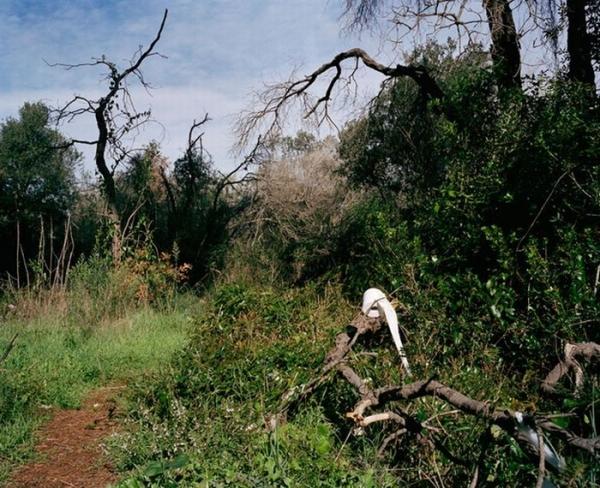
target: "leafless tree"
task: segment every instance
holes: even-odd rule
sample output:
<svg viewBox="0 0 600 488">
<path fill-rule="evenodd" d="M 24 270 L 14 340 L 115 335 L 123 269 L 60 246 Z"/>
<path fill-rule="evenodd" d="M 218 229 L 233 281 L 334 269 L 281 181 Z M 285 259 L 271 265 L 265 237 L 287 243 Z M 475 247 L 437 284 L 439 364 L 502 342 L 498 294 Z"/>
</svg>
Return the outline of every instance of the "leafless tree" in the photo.
<svg viewBox="0 0 600 488">
<path fill-rule="evenodd" d="M 122 161 L 127 157 L 131 150 L 125 143 L 127 135 L 139 130 L 141 126 L 150 120 L 150 110 L 138 111 L 134 103 L 130 89 L 130 82 L 136 82 L 147 90 L 152 87 L 144 77 L 141 67 L 146 60 L 155 56 L 163 56 L 155 50 L 162 34 L 169 10 L 165 10 L 157 33 L 146 49 L 140 46 L 127 67 L 121 68 L 103 55 L 99 58 L 93 58 L 91 62 L 73 64 L 55 63 L 51 65 L 70 70 L 89 67 L 101 67 L 107 71 L 105 78 L 108 83 L 107 91 L 97 99 L 80 95 L 76 95 L 63 106 L 54 111 L 55 120 L 59 123 L 64 122 L 68 123 L 80 117 L 93 116 L 97 127 L 97 138 L 92 140 L 72 139 L 66 145 L 81 144 L 95 146 L 95 160 L 96 168 L 101 177 L 108 210 L 108 216 L 113 226 L 113 257 L 117 263 L 121 256 L 120 222 L 121 218 L 117 204 L 117 189 L 115 183 L 115 172 Z"/>
</svg>

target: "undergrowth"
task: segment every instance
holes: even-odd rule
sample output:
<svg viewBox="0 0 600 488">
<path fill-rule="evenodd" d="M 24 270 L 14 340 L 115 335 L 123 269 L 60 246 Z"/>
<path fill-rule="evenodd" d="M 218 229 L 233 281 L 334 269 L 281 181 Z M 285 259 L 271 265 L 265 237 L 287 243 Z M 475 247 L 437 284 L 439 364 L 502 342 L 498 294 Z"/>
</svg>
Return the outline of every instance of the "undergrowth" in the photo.
<svg viewBox="0 0 600 488">
<path fill-rule="evenodd" d="M 304 203 L 293 198 L 303 186 L 301 177 L 284 180 L 298 188 L 271 193 L 256 204 L 255 218 L 262 221 L 242 234 L 228 256 L 228 266 L 207 298 L 207 311 L 194 322 L 192 341 L 166 372 L 138 385 L 129 417 L 130 432 L 112 443 L 120 467 L 131 475 L 121 486 L 389 486 L 406 485 L 469 486 L 487 425 L 453 410 L 433 397 L 396 404 L 421 422 L 433 424 L 437 444 L 407 433 L 378 458 L 377 451 L 390 427 L 370 427 L 364 432 L 355 432 L 346 416 L 358 398 L 348 385 L 333 376 L 274 430 L 267 428 L 284 392 L 302 384 L 316 374 L 337 333 L 343 331 L 357 309 L 363 290 L 376 285 L 394 299 L 407 340 L 406 350 L 416 379 L 435 379 L 475 399 L 529 414 L 546 413 L 580 437 L 593 438 L 600 427 L 596 413 L 599 391 L 590 367 L 584 389 L 574 398 L 567 382 L 558 399 L 540 396 L 540 382 L 561 357 L 565 343 L 599 341 L 598 327 L 600 168 L 598 162 L 600 121 L 598 100 L 578 86 L 551 80 L 533 80 L 525 92 L 498 94 L 490 72 L 476 64 L 446 71 L 447 110 L 465 115 L 449 121 L 436 104 L 417 99 L 418 89 L 405 79 L 389 84 L 367 115 L 345 128 L 339 147 L 347 188 L 361 193 L 346 204 L 345 192 L 330 192 L 319 210 L 310 213 L 311 233 L 301 218 Z M 537 464 L 502 430 L 491 429 L 492 443 L 483 459 L 486 475 L 483 486 L 534 486 Z M 386 333 L 353 356 L 352 368 L 375 386 L 405 383 Z M 567 458 L 567 468 L 553 478 L 563 486 L 594 486 L 599 473 L 595 459 L 558 442 L 555 447 Z M 434 46 L 427 56 L 453 64 L 449 51 Z M 336 218 L 321 218 L 333 211 Z"/>
<path fill-rule="evenodd" d="M 450 481 L 456 486 L 469 483 L 470 470 L 456 464 L 410 435 L 380 458 L 376 453 L 389 429 L 371 426 L 364 432 L 355 431 L 345 414 L 358 398 L 344 382 L 332 378 L 272 429 L 268 428 L 285 392 L 306 382 L 316 374 L 335 338 L 357 312 L 358 297 L 349 302 L 339 286 L 330 284 L 312 285 L 292 289 L 271 285 L 250 284 L 238 281 L 219 284 L 209 295 L 205 312 L 193 322 L 193 335 L 184 353 L 176 357 L 171 366 L 136 385 L 125 432 L 110 439 L 111 451 L 120 469 L 130 473 L 119 487 L 212 486 L 397 486 L 398 478 L 407 483 L 418 483 L 428 477 Z M 513 375 L 502 365 L 500 348 L 473 342 L 460 354 L 445 345 L 434 313 L 425 306 L 420 312 L 423 321 L 411 322 L 407 351 L 418 378 L 434 377 L 478 399 L 488 399 L 491 404 L 525 410 L 536 407 L 539 397 L 524 386 L 530 379 Z M 428 398 L 403 406 L 421 421 L 433 417 L 444 438 L 445 447 L 457 457 L 471 458 L 485 426 L 482 422 L 458 414 L 439 401 Z M 495 444 L 489 460 L 489 482 L 516 487 L 525 479 L 535 480 L 535 468 L 511 438 L 495 430 Z M 388 337 L 384 333 L 366 348 L 359 349 L 353 359 L 356 371 L 377 386 L 403 382 L 402 373 Z M 376 357 L 360 353 L 377 350 Z"/>
<path fill-rule="evenodd" d="M 355 466 L 341 445 L 343 433 L 337 424 L 339 418 L 331 419 L 318 402 L 314 402 L 294 420 L 270 433 L 265 430 L 265 419 L 276 407 L 282 394 L 290 388 L 309 379 L 318 368 L 335 335 L 350 319 L 357 310 L 341 297 L 339 287 L 325 286 L 321 291 L 314 287 L 283 291 L 276 287 L 257 287 L 239 283 L 229 283 L 215 288 L 210 297 L 211 307 L 195 321 L 193 336 L 184 353 L 173 362 L 170 369 L 139 385 L 131 411 L 129 433 L 117 435 L 110 443 L 121 469 L 132 471 L 132 476 L 119 486 L 187 486 L 197 483 L 209 486 L 392 486 L 393 480 L 384 467 L 375 472 L 375 465 L 364 470 Z M 372 453 L 374 447 L 368 440 L 361 448 Z"/>
</svg>

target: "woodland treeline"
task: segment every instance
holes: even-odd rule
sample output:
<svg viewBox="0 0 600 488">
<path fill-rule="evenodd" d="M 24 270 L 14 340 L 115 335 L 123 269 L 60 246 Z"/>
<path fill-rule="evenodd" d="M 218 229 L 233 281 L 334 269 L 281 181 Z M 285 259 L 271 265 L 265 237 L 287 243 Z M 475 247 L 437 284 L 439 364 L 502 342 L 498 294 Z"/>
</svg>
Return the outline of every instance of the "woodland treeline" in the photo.
<svg viewBox="0 0 600 488">
<path fill-rule="evenodd" d="M 418 29 L 430 29 L 448 42 L 431 41 L 408 54 L 404 65 L 383 66 L 359 48 L 339 54 L 307 77 L 273 85 L 259 97 L 253 110 L 243 114 L 238 129 L 241 141 L 257 144 L 229 175 L 219 174 L 202 140 L 202 126 L 209 122 L 208 114 L 191 125 L 187 148 L 177 161 L 167 161 L 156 142 L 138 151 L 127 147 L 127 133 L 142 130 L 151 113 L 135 111 L 127 83 L 131 77 L 148 88 L 141 69 L 147 58 L 156 54 L 167 14 L 152 42 L 122 69 L 103 55 L 89 63 L 71 65 L 57 64 L 55 68 L 80 69 L 99 66 L 107 71 L 106 94 L 97 100 L 78 95 L 61 107 L 48 107 L 39 102 L 25 102 L 18 116 L 3 121 L 0 151 L 2 196 L 0 225 L 4 236 L 0 269 L 22 285 L 34 260 L 48 275 L 60 259 L 62 248 L 68 248 L 69 263 L 102 248 L 105 240 L 116 240 L 112 254 L 118 260 L 124 244 L 116 242 L 136 228 L 162 252 L 172 253 L 175 246 L 179 261 L 193 264 L 195 281 L 204 277 L 231 233 L 231 219 L 242 216 L 260 192 L 259 173 L 276 160 L 291 160 L 324 144 L 301 134 L 296 141 L 278 135 L 284 108 L 295 101 L 302 101 L 306 116 L 315 116 L 318 124 L 327 122 L 329 104 L 340 82 L 361 64 L 386 76 L 381 91 L 361 118 L 347 123 L 340 135 L 338 173 L 351 188 L 387 195 L 402 212 L 422 206 L 421 201 L 439 195 L 457 163 L 459 149 L 472 179 L 475 172 L 502 173 L 505 200 L 499 208 L 488 201 L 489 225 L 508 223 L 512 231 L 529 235 L 533 227 L 542 228 L 552 211 L 539 212 L 542 219 L 527 229 L 559 176 L 570 167 L 564 154 L 549 147 L 530 152 L 524 143 L 536 145 L 543 123 L 561 128 L 563 98 L 567 99 L 585 132 L 564 121 L 565 141 L 573 135 L 582 142 L 594 137 L 595 70 L 599 62 L 599 11 L 594 1 L 534 2 L 515 6 L 506 1 L 486 1 L 481 8 L 468 2 L 438 1 L 420 3 L 347 0 L 344 6 L 346 28 L 361 29 L 384 23 L 395 25 L 401 40 Z M 513 15 L 527 15 L 528 36 L 533 30 L 559 66 L 553 75 L 542 65 L 536 75 L 522 76 L 519 33 Z M 98 137 L 92 140 L 67 139 L 55 125 L 86 116 L 97 121 Z M 583 151 L 570 147 L 569 159 L 574 171 L 561 179 L 590 182 L 590 174 L 576 176 L 577 171 L 589 172 L 596 154 L 586 148 L 589 161 L 578 160 Z M 89 144 L 95 148 L 95 175 L 82 179 L 76 169 L 82 158 L 77 149 Z M 489 200 L 494 193 L 480 181 L 477 193 Z M 310 93 L 319 78 L 328 81 L 323 93 Z M 512 147 L 508 158 L 495 152 L 504 144 Z M 498 168 L 474 169 L 499 158 Z M 550 111 L 554 103 L 561 116 Z M 539 183 L 538 193 L 529 184 Z M 529 161 L 513 162 L 527 155 Z"/>
<path fill-rule="evenodd" d="M 550 411 L 571 437 L 561 434 L 552 442 L 570 460 L 567 469 L 553 474 L 559 481 L 582 487 L 598 477 L 597 351 L 581 357 L 582 375 L 575 390 L 565 380 L 572 365 L 541 393 L 542 380 L 565 356 L 565 345 L 600 341 L 600 108 L 596 79 L 600 68 L 600 3 L 589 0 L 542 1 L 348 0 L 339 6 L 345 28 L 393 31 L 399 49 L 422 30 L 433 33 L 429 40 L 405 53 L 401 64 L 386 65 L 359 48 L 333 55 L 308 75 L 269 85 L 242 115 L 236 128 L 242 154 L 231 173 L 221 173 L 205 147 L 201 129 L 211 121 L 203 115 L 190 126 L 187 149 L 176 161 L 167 161 L 156 142 L 135 153 L 127 146 L 127 133 L 142 129 L 150 114 L 134 110 L 128 82 L 146 85 L 142 64 L 159 49 L 166 13 L 152 41 L 123 68 L 104 57 L 66 69 L 103 68 L 107 73 L 105 93 L 99 100 L 80 95 L 59 108 L 26 102 L 17 118 L 3 121 L 0 133 L 0 268 L 13 287 L 68 286 L 68 269 L 94 256 L 155 281 L 143 299 L 156 298 L 156 280 L 204 287 L 229 275 L 214 293 L 217 328 L 197 336 L 172 375 L 140 400 L 151 417 L 138 419 L 141 426 L 171 424 L 179 414 L 159 398 L 163 394 L 194 412 L 208 412 L 195 401 L 207 392 L 241 405 L 256 390 L 238 394 L 231 384 L 216 386 L 214 376 L 191 373 L 201 367 L 231 369 L 250 383 L 267 369 L 290 376 L 259 409 L 277 410 L 277 403 L 291 385 L 309 381 L 331 345 L 332 336 L 296 355 L 293 342 L 274 345 L 265 330 L 265 351 L 249 352 L 256 361 L 237 370 L 234 347 L 222 342 L 228 321 L 277 329 L 285 339 L 289 325 L 300 316 L 299 334 L 313 291 L 338 283 L 342 297 L 358 297 L 367 287 L 378 286 L 394 296 L 409 339 L 407 349 L 418 378 L 442 381 L 494 405 L 526 411 L 548 436 L 556 433 L 534 415 Z M 383 426 L 378 438 L 397 448 L 385 461 L 396 467 L 399 459 L 414 469 L 392 473 L 395 480 L 426 483 L 422 466 L 438 466 L 449 486 L 520 486 L 521 480 L 542 483 L 545 470 L 531 461 L 538 453 L 519 454 L 512 440 L 489 430 L 490 416 L 481 415 L 477 425 L 452 417 L 435 431 L 420 424 L 392 438 Z M 293 113 L 320 126 L 332 120 L 335 103 L 353 91 L 357 69 L 378 71 L 382 76 L 381 90 L 358 117 L 340 127 L 339 136 L 320 140 L 306 130 L 291 136 L 284 131 Z M 366 440 L 352 437 L 344 415 L 353 405 L 347 385 L 322 389 L 319 404 L 341 449 L 352 449 L 348 462 L 368 463 Z M 224 444 L 218 454 L 243 472 L 287 476 L 309 487 L 306 470 L 296 468 L 290 459 L 275 466 L 244 464 L 232 445 Z M 337 470 L 335 452 L 323 466 L 296 447 L 291 426 L 288 449 L 334 483 L 359 483 Z M 82 117 L 94 119 L 98 130 L 95 140 L 69 140 L 54 125 Z M 97 174 L 84 182 L 75 178 L 81 145 L 94 146 Z M 522 46 L 527 34 L 552 63 L 526 70 Z M 380 386 L 400 381 L 381 365 L 373 371 L 356 355 L 358 371 Z M 434 405 L 412 402 L 403 421 L 438 418 Z M 260 278 L 290 292 L 290 300 L 253 289 Z M 139 459 L 169 458 L 179 451 L 153 447 Z M 192 444 L 192 427 L 183 427 L 177 442 Z M 347 372 L 346 379 L 364 395 L 367 387 Z M 420 396 L 395 389 L 394 401 Z M 221 461 L 214 459 L 215 476 L 226 475 Z M 286 417 L 305 419 L 296 404 Z M 405 442 L 401 434 L 407 432 L 423 442 Z M 437 464 L 435 452 L 441 452 L 447 461 Z M 473 446 L 485 446 L 473 456 Z"/>
</svg>

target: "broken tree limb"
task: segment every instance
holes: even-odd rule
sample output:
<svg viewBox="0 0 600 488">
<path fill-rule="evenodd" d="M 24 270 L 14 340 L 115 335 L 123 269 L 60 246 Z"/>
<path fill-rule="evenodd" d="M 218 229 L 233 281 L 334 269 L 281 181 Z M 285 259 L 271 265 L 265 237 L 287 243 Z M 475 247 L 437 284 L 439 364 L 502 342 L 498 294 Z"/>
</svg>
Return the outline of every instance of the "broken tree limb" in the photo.
<svg viewBox="0 0 600 488">
<path fill-rule="evenodd" d="M 474 467 L 469 487 L 477 487 L 485 477 L 485 459 L 488 447 L 494 440 L 490 429 L 494 424 L 515 440 L 538 468 L 538 483 L 541 478 L 543 486 L 550 486 L 548 471 L 561 472 L 566 466 L 565 460 L 551 444 L 550 438 L 559 439 L 564 445 L 587 453 L 597 459 L 600 457 L 600 437 L 585 438 L 554 423 L 550 417 L 542 414 L 528 414 L 505 408 L 498 408 L 489 401 L 473 398 L 433 378 L 397 385 L 374 387 L 370 380 L 362 378 L 351 365 L 357 354 L 351 354 L 357 342 L 370 334 L 379 333 L 384 326 L 385 314 L 378 309 L 376 313 L 369 314 L 377 304 L 372 301 L 366 307 L 363 302 L 363 313 L 357 316 L 346 330 L 336 336 L 335 344 L 326 355 L 323 365 L 313 380 L 287 391 L 282 397 L 278 416 L 285 417 L 292 406 L 296 405 L 313 393 L 336 373 L 354 389 L 358 398 L 351 410 L 344 415 L 353 422 L 355 427 L 351 432 L 358 434 L 374 424 L 389 424 L 394 426 L 384 439 L 378 451 L 379 456 L 393 443 L 404 435 L 408 434 L 442 453 L 450 462 L 462 465 L 470 470 Z M 441 401 L 454 408 L 453 414 L 459 413 L 469 415 L 484 421 L 487 425 L 481 437 L 481 451 L 472 459 L 462 459 L 454 455 L 436 435 L 444 430 L 428 425 L 426 420 L 422 422 L 405 410 L 402 404 L 425 397 L 430 397 Z M 546 387 L 553 388 L 563 376 L 573 369 L 580 380 L 575 381 L 579 386 L 582 382 L 583 371 L 577 360 L 600 358 L 600 346 L 594 343 L 577 344 L 568 344 L 565 350 L 565 360 L 560 362 L 549 374 L 545 381 Z M 371 354 L 364 351 L 358 354 Z"/>
<path fill-rule="evenodd" d="M 427 396 L 433 397 L 442 400 L 467 414 L 486 420 L 497 425 L 514 438 L 529 452 L 539 456 L 537 437 L 533 443 L 526 429 L 519 429 L 523 415 L 519 412 L 508 409 L 496 409 L 488 402 L 474 399 L 435 380 L 430 379 L 397 386 L 389 386 L 372 390 L 361 396 L 354 409 L 346 415 L 360 425 L 369 409 L 376 407 L 382 407 L 391 402 L 411 400 Z M 592 438 L 582 438 L 565 429 L 558 426 L 543 416 L 532 416 L 534 424 L 538 426 L 547 434 L 553 434 L 572 447 L 584 450 L 595 456 L 600 455 L 600 437 Z M 355 386 L 360 384 L 358 376 L 348 365 L 343 365 L 343 374 L 346 378 L 351 377 Z"/>
<path fill-rule="evenodd" d="M 570 447 L 587 452 L 596 458 L 600 457 L 600 437 L 585 438 L 559 426 L 543 415 L 528 415 L 509 409 L 497 408 L 488 401 L 473 398 L 432 378 L 401 385 L 391 385 L 375 388 L 352 368 L 350 352 L 359 339 L 370 334 L 379 332 L 383 325 L 381 319 L 360 315 L 353 320 L 348 330 L 336 336 L 334 347 L 327 354 L 323 365 L 317 376 L 309 382 L 287 392 L 283 397 L 279 414 L 285 415 L 291 407 L 309 396 L 335 372 L 354 388 L 359 398 L 352 409 L 345 416 L 354 423 L 358 432 L 376 423 L 390 423 L 398 426 L 384 440 L 378 452 L 380 456 L 390 444 L 405 434 L 411 432 L 431 444 L 431 439 L 423 434 L 429 427 L 402 409 L 400 402 L 407 402 L 425 397 L 435 398 L 450 405 L 460 412 L 486 421 L 488 426 L 480 455 L 470 463 L 476 466 L 470 486 L 477 486 L 483 476 L 485 451 L 491 440 L 489 429 L 491 425 L 496 425 L 513 438 L 538 466 L 543 461 L 545 474 L 548 469 L 560 472 L 565 466 L 564 460 L 550 444 L 549 437 L 557 438 Z M 592 359 L 598 356 L 598 344 L 572 344 L 566 357 Z M 565 374 L 552 374 L 550 384 L 555 377 L 554 384 Z M 451 462 L 455 462 L 458 458 L 442 450 Z M 434 442 L 433 446 L 440 450 L 440 442 Z"/>
<path fill-rule="evenodd" d="M 307 383 L 291 389 L 284 393 L 278 413 L 283 414 L 293 406 L 307 397 L 311 394 L 322 384 L 326 381 L 332 371 L 341 363 L 345 360 L 347 355 L 359 338 L 363 335 L 377 332 L 381 327 L 381 322 L 379 318 L 370 318 L 360 314 L 349 325 L 348 330 L 337 335 L 335 341 L 335 346 L 330 350 L 326 356 L 324 364 L 316 377 Z"/>
<path fill-rule="evenodd" d="M 592 342 L 586 343 L 566 343 L 564 350 L 564 359 L 558 362 L 554 368 L 548 373 L 541 386 L 542 391 L 547 394 L 552 395 L 557 393 L 556 386 L 563 377 L 571 372 L 575 374 L 575 393 L 576 395 L 583 384 L 583 370 L 578 361 L 583 360 L 591 361 L 600 359 L 600 345 Z"/>
<path fill-rule="evenodd" d="M 354 76 L 360 65 L 384 76 L 386 80 L 409 78 L 414 81 L 425 99 L 444 100 L 444 92 L 425 66 L 421 65 L 404 65 L 398 64 L 390 66 L 378 62 L 362 49 L 354 48 L 341 52 L 306 76 L 297 78 L 293 77 L 287 81 L 268 86 L 264 92 L 258 94 L 257 101 L 259 105 L 257 109 L 246 111 L 238 122 L 236 130 L 242 147 L 246 145 L 261 125 L 265 124 L 264 137 L 269 139 L 281 130 L 282 121 L 294 100 L 300 102 L 305 118 L 314 117 L 318 126 L 327 121 L 333 122 L 329 114 L 329 109 L 335 86 L 356 83 Z M 319 96 L 312 95 L 311 91 L 318 86 L 321 79 L 327 83 L 323 94 Z M 343 76 L 344 68 L 349 62 L 350 74 Z M 446 109 L 446 116 L 451 120 L 455 119 L 454 114 Z"/>
</svg>

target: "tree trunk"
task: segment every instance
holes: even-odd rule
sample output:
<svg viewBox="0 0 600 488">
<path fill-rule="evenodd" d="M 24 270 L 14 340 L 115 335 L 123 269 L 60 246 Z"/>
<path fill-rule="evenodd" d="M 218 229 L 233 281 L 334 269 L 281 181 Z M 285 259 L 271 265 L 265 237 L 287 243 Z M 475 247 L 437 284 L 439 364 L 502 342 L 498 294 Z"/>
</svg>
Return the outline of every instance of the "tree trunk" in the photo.
<svg viewBox="0 0 600 488">
<path fill-rule="evenodd" d="M 495 71 L 497 75 L 499 87 L 506 88 L 521 88 L 521 68 L 519 39 L 514 22 L 512 10 L 510 6 L 510 0 L 483 0 L 491 36 L 491 53 Z"/>
<path fill-rule="evenodd" d="M 585 9 L 586 5 L 586 0 L 567 0 L 567 10 L 568 26 L 567 47 L 569 55 L 569 80 L 580 82 L 595 86 L 595 78 L 592 64 L 590 42 L 587 30 L 586 15 Z"/>
<path fill-rule="evenodd" d="M 95 112 L 95 116 L 99 134 L 98 141 L 96 145 L 95 161 L 97 168 L 103 179 L 104 190 L 107 203 L 108 216 L 112 229 L 112 256 L 115 264 L 119 264 L 121 259 L 122 247 L 120 217 L 117 206 L 117 198 L 115 182 L 112 172 L 110 171 L 106 162 L 105 155 L 109 132 L 107 122 L 105 118 L 105 111 L 107 108 L 107 101 L 103 98 Z"/>
</svg>

